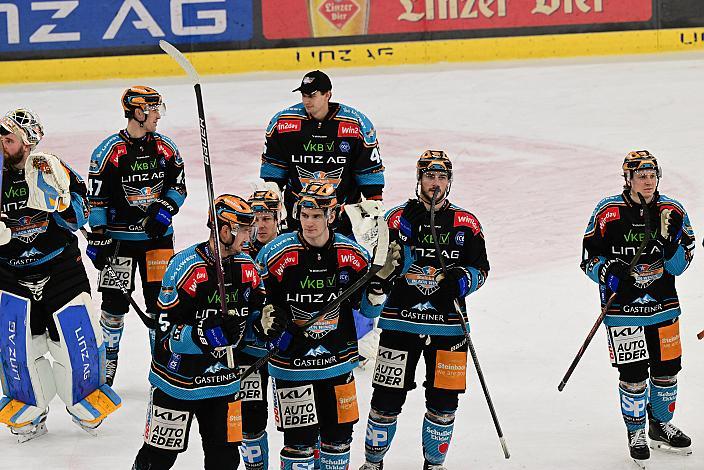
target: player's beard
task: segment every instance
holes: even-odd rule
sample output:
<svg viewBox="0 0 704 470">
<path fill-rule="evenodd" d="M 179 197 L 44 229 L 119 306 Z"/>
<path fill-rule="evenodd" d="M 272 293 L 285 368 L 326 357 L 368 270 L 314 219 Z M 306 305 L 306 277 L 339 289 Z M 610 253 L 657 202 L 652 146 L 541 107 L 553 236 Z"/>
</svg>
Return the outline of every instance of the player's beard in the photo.
<svg viewBox="0 0 704 470">
<path fill-rule="evenodd" d="M 4 161 L 4 165 L 9 168 L 13 167 L 21 162 L 24 156 L 24 152 L 21 147 L 17 152 L 13 154 L 9 153 L 3 147 Z"/>
<path fill-rule="evenodd" d="M 431 203 L 433 195 L 433 190 L 428 191 L 422 190 L 421 193 L 423 197 L 429 205 Z M 445 200 L 447 190 L 444 191 L 440 190 L 437 195 L 436 204 L 438 204 Z"/>
</svg>

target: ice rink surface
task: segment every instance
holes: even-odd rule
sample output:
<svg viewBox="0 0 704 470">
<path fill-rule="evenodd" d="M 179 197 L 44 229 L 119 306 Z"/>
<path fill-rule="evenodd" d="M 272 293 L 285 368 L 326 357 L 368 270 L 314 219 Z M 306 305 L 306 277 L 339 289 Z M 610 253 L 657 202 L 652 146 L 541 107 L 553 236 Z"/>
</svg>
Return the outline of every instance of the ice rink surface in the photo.
<svg viewBox="0 0 704 470">
<path fill-rule="evenodd" d="M 456 428 L 446 465 L 450 470 L 489 469 L 634 469 L 627 455 L 626 433 L 620 414 L 616 371 L 610 367 L 604 332 L 600 330 L 563 393 L 557 393 L 557 385 L 598 314 L 598 287 L 579 270 L 582 234 L 593 207 L 602 197 L 621 192 L 620 164 L 627 151 L 646 148 L 657 156 L 663 171 L 660 191 L 684 203 L 700 240 L 704 219 L 702 133 L 704 55 L 671 55 L 592 60 L 523 62 L 474 66 L 428 66 L 421 68 L 362 69 L 332 72 L 334 98 L 364 111 L 376 125 L 386 172 L 385 200 L 388 208 L 414 194 L 414 161 L 425 148 L 445 149 L 457 168 L 450 199 L 476 214 L 485 230 L 491 273 L 485 286 L 469 298 L 472 337 L 513 457 L 504 460 L 474 369 L 469 365 L 469 392 L 461 397 Z M 17 106 L 30 107 L 43 118 L 47 135 L 38 149 L 59 154 L 85 177 L 91 152 L 103 138 L 125 126 L 119 101 L 123 89 L 134 84 L 149 84 L 162 92 L 169 108 L 158 129 L 175 140 L 185 158 L 189 196 L 175 222 L 177 250 L 206 238 L 206 194 L 194 94 L 185 79 L 7 86 L 0 90 L 3 111 Z M 114 390 L 123 398 L 123 407 L 101 426 L 95 439 L 72 425 L 58 398 L 53 401 L 46 437 L 18 446 L 8 432 L 0 433 L 0 469 L 127 469 L 142 443 L 148 388 L 149 353 L 146 331 L 134 313 L 129 313 Z M 203 84 L 216 193 L 228 191 L 247 196 L 258 173 L 265 126 L 273 114 L 300 97 L 289 91 L 297 87 L 302 73 L 204 77 Z M 685 457 L 653 453 L 649 469 L 704 469 L 704 345 L 694 335 L 704 327 L 703 262 L 699 253 L 678 283 L 682 306 L 683 368 L 675 423 L 693 438 L 694 455 Z M 424 408 L 422 388 L 410 393 L 385 467 L 391 470 L 422 468 L 420 430 Z M 371 369 L 356 371 L 361 420 L 355 428 L 351 469 L 363 462 L 364 434 L 371 388 Z M 200 441 L 194 424 L 189 451 L 179 457 L 175 469 L 203 468 Z M 271 468 L 277 468 L 281 439 L 270 420 Z M 89 276 L 97 274 L 89 263 Z"/>
</svg>

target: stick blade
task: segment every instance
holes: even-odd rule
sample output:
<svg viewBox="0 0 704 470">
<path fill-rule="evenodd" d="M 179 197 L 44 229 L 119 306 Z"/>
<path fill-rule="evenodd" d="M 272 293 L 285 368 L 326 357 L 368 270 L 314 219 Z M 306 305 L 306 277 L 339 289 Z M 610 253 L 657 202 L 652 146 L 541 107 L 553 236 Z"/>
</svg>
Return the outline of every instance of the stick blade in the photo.
<svg viewBox="0 0 704 470">
<path fill-rule="evenodd" d="M 198 74 L 193 66 L 183 53 L 170 43 L 164 40 L 160 40 L 159 43 L 160 48 L 179 64 L 179 65 L 187 74 L 195 86 L 199 83 L 199 78 Z"/>
</svg>

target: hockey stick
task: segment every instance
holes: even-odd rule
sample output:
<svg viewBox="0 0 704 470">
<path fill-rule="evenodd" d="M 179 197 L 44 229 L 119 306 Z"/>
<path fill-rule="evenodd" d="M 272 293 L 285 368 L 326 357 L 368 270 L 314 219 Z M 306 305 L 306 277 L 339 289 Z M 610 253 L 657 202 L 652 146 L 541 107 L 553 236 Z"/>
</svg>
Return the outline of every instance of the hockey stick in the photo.
<svg viewBox="0 0 704 470">
<path fill-rule="evenodd" d="M 589 332 L 586 338 L 564 376 L 558 387 L 558 391 L 562 391 L 582 357 L 604 319 L 608 311 L 616 297 L 618 293 L 613 293 L 609 298 L 596 321 Z M 643 209 L 645 228 L 645 236 L 631 262 L 629 265 L 629 273 L 633 273 L 634 268 L 645 249 L 651 235 L 650 230 L 650 215 L 648 211 L 647 204 L 641 193 L 637 193 L 641 205 Z"/>
<path fill-rule="evenodd" d="M 703 330 L 697 334 L 697 338 L 700 340 L 704 338 L 704 330 Z"/>
<path fill-rule="evenodd" d="M 377 243 L 374 250 L 374 254 L 371 266 L 367 272 L 345 290 L 334 300 L 327 305 L 313 318 L 301 325 L 296 326 L 296 333 L 302 332 L 319 321 L 339 307 L 343 302 L 366 285 L 373 277 L 385 264 L 388 250 L 389 240 L 389 234 L 387 224 L 383 217 L 378 219 L 377 223 L 378 233 Z M 243 372 L 240 378 L 241 381 L 263 366 L 274 356 L 280 351 L 278 345 L 274 345 L 272 349 L 268 351 L 266 355 L 261 357 Z M 293 334 L 286 331 L 283 335 L 289 335 L 289 342 Z"/>
<path fill-rule="evenodd" d="M 143 312 L 140 307 L 132 297 L 128 289 L 119 277 L 114 269 L 110 260 L 109 259 L 105 266 L 107 272 L 119 289 L 125 298 L 133 308 L 142 322 L 143 322 L 148 329 L 156 329 L 157 325 L 156 319 L 150 317 Z M 81 227 L 80 231 L 86 240 L 88 240 L 88 233 L 85 228 Z M 120 241 L 117 239 L 116 244 L 115 255 L 112 259 L 116 258 L 119 248 Z"/>
<path fill-rule="evenodd" d="M 164 40 L 159 40 L 159 47 L 179 64 L 193 82 L 196 98 L 199 118 L 201 143 L 210 213 L 213 214 L 212 237 L 215 241 L 214 246 L 214 255 L 221 311 L 223 315 L 228 315 L 224 283 L 224 277 L 220 247 L 218 219 L 215 209 L 212 174 L 210 158 L 205 115 L 200 80 L 198 73 L 190 62 L 176 47 Z M 225 346 L 228 368 L 235 368 L 233 346 Z"/>
<path fill-rule="evenodd" d="M 475 368 L 495 427 L 506 460 L 510 458 L 510 454 L 492 401 L 489 392 L 469 331 L 466 325 L 467 321 L 460 307 L 458 300 L 453 300 L 455 311 L 461 320 L 461 324 Z M 441 252 L 435 226 L 436 199 L 439 191 L 439 187 L 435 187 L 431 201 L 430 222 L 431 233 L 435 247 L 436 255 L 441 266 L 442 273 L 446 275 L 447 271 L 446 264 Z"/>
</svg>

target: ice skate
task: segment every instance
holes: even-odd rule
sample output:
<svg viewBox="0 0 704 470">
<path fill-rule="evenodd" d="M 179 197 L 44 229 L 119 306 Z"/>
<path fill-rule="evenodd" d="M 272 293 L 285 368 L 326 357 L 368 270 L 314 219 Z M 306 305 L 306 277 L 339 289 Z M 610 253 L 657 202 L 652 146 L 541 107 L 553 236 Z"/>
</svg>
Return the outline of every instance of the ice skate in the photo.
<svg viewBox="0 0 704 470">
<path fill-rule="evenodd" d="M 636 465 L 640 468 L 645 470 L 647 461 L 650 457 L 650 451 L 646 438 L 645 429 L 638 429 L 634 431 L 628 431 L 629 447 L 630 455 Z"/>
<path fill-rule="evenodd" d="M 443 465 L 439 464 L 432 464 L 426 461 L 425 461 L 423 466 L 423 470 L 448 470 Z"/>
<path fill-rule="evenodd" d="M 360 470 L 383 470 L 383 460 L 382 462 L 374 463 L 366 461 L 359 469 Z"/>
<path fill-rule="evenodd" d="M 650 448 L 685 455 L 692 455 L 691 444 L 691 439 L 678 428 L 669 422 L 662 422 L 652 419 L 650 421 L 648 435 L 651 439 Z"/>
<path fill-rule="evenodd" d="M 111 387 L 112 387 L 117 368 L 118 359 L 117 358 L 113 359 L 106 359 L 106 376 L 105 383 Z"/>
<path fill-rule="evenodd" d="M 39 437 L 47 433 L 47 430 L 45 422 L 48 414 L 48 407 L 40 416 L 30 423 L 20 427 L 11 427 L 10 430 L 12 434 L 16 436 L 17 440 L 20 444 Z"/>
</svg>

